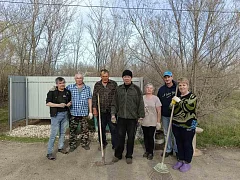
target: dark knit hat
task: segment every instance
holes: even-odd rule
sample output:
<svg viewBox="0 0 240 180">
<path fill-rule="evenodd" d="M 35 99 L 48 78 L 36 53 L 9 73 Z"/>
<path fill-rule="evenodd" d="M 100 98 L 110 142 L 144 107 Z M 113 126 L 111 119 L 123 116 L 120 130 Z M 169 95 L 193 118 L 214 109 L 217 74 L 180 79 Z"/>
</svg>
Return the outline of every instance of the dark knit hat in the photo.
<svg viewBox="0 0 240 180">
<path fill-rule="evenodd" d="M 122 74 L 122 77 L 127 76 L 131 76 L 132 78 L 132 72 L 129 70 L 124 70 Z"/>
</svg>

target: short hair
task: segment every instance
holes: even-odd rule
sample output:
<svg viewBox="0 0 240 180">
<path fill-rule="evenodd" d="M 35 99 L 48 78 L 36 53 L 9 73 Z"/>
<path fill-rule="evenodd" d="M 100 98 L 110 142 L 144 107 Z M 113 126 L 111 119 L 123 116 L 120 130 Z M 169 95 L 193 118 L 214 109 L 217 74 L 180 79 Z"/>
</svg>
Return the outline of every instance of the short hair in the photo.
<svg viewBox="0 0 240 180">
<path fill-rule="evenodd" d="M 155 89 L 155 88 L 152 83 L 147 83 L 144 88 L 145 90 L 148 86 L 152 86 L 154 91 Z"/>
<path fill-rule="evenodd" d="M 75 74 L 74 78 L 77 78 L 75 77 L 79 75 L 83 78 L 84 78 L 83 74 L 79 72 Z"/>
<path fill-rule="evenodd" d="M 186 77 L 182 77 L 178 79 L 178 84 L 181 83 L 186 83 L 189 87 L 189 81 Z"/>
<path fill-rule="evenodd" d="M 64 81 L 65 83 L 65 79 L 62 77 L 57 77 L 55 80 L 56 85 L 59 81 L 60 82 Z"/>
<path fill-rule="evenodd" d="M 101 69 L 100 72 L 100 76 L 102 72 L 104 73 L 108 73 L 109 75 L 109 71 L 106 69 Z"/>
</svg>

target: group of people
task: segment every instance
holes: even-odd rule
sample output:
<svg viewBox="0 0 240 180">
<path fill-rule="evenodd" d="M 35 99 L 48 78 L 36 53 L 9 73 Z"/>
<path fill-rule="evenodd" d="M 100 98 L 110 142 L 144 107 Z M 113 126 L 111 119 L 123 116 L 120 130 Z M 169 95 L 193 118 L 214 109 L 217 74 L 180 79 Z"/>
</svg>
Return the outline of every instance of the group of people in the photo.
<svg viewBox="0 0 240 180">
<path fill-rule="evenodd" d="M 86 150 L 90 150 L 89 142 L 88 119 L 96 117 L 99 123 L 99 115 L 101 119 L 102 143 L 104 150 L 108 144 L 106 138 L 106 126 L 108 125 L 111 135 L 111 142 L 114 155 L 112 162 L 117 162 L 122 159 L 125 143 L 125 138 L 127 133 L 126 154 L 125 156 L 127 165 L 132 163 L 135 136 L 138 124 L 140 124 L 143 131 L 145 150 L 143 156 L 152 161 L 154 154 L 154 137 L 155 131 L 163 127 L 165 138 L 167 134 L 168 128 L 170 122 L 171 110 L 174 106 L 174 115 L 172 121 L 172 126 L 166 149 L 165 157 L 175 154 L 177 158 L 177 161 L 173 168 L 182 172 L 186 172 L 191 168 L 190 164 L 192 159 L 193 153 L 192 141 L 194 136 L 197 123 L 196 114 L 196 96 L 189 91 L 189 81 L 185 78 L 181 78 L 175 83 L 172 72 L 168 71 L 164 72 L 163 77 L 165 83 L 158 91 L 157 96 L 154 95 L 154 86 L 150 83 L 146 84 L 144 90 L 145 96 L 137 85 L 132 82 L 133 73 L 129 70 L 125 70 L 122 74 L 123 84 L 118 86 L 116 82 L 109 79 L 109 70 L 103 69 L 100 73 L 101 80 L 95 83 L 92 95 L 90 87 L 84 84 L 82 74 L 75 74 L 75 84 L 68 85 L 65 89 L 65 80 L 61 77 L 56 78 L 56 86 L 47 93 L 46 105 L 50 107 L 51 123 L 51 131 L 48 146 L 47 158 L 51 160 L 56 160 L 52 153 L 56 135 L 59 134 L 58 152 L 65 154 L 72 152 L 77 148 L 77 130 L 79 123 L 81 128 L 80 137 L 81 146 Z M 68 117 L 70 131 L 69 144 L 70 150 L 63 149 L 65 132 L 68 122 Z M 98 140 L 101 141 L 99 133 L 100 129 L 98 125 Z M 98 150 L 101 150 L 101 146 L 99 146 Z"/>
</svg>

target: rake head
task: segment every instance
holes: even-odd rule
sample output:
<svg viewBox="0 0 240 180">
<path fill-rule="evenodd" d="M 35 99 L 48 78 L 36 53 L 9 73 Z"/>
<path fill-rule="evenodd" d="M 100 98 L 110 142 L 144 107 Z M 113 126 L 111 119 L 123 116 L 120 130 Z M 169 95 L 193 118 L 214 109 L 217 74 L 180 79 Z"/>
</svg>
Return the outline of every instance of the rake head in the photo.
<svg viewBox="0 0 240 180">
<path fill-rule="evenodd" d="M 169 171 L 167 167 L 164 163 L 159 163 L 155 166 L 154 167 L 155 171 L 159 172 L 160 173 L 169 173 Z"/>
</svg>

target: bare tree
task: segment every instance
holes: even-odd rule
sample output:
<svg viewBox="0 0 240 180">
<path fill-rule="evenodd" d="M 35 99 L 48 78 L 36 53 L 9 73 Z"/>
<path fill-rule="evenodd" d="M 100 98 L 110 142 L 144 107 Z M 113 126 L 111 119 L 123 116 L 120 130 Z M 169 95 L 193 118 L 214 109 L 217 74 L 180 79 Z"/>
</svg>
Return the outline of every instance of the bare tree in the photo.
<svg viewBox="0 0 240 180">
<path fill-rule="evenodd" d="M 57 63 L 59 59 L 66 41 L 66 34 L 72 20 L 73 15 L 74 11 L 69 11 L 68 6 L 63 6 L 69 2 L 67 1 L 63 1 L 49 0 L 50 2 L 54 4 L 55 5 L 49 5 L 46 9 L 45 13 L 47 13 L 48 17 L 48 19 L 45 27 L 44 39 L 46 43 L 45 53 L 42 65 L 41 72 L 42 75 L 50 75 L 54 73 L 54 70 Z"/>
</svg>

